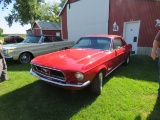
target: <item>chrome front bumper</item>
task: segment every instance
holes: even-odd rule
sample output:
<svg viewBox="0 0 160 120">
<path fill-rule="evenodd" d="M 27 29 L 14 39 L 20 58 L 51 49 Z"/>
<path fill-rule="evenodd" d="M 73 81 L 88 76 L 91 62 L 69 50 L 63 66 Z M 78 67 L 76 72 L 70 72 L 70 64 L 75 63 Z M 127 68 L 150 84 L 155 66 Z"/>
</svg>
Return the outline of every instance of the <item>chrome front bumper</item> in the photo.
<svg viewBox="0 0 160 120">
<path fill-rule="evenodd" d="M 72 84 L 68 84 L 54 81 L 52 81 L 48 79 L 41 77 L 35 73 L 32 69 L 31 67 L 30 71 L 30 75 L 31 74 L 35 76 L 41 80 L 44 81 L 54 84 L 60 86 L 64 87 L 68 87 L 81 88 L 85 87 L 90 84 L 90 80 L 89 80 L 84 83 Z"/>
<path fill-rule="evenodd" d="M 13 57 L 11 56 L 5 56 L 4 55 L 5 59 L 9 60 L 13 60 Z"/>
</svg>

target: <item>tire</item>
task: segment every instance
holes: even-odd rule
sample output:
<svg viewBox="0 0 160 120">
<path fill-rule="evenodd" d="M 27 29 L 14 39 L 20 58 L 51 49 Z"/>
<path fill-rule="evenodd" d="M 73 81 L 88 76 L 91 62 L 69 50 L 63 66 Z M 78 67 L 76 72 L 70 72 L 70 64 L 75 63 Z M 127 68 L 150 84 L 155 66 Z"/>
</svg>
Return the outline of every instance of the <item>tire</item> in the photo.
<svg viewBox="0 0 160 120">
<path fill-rule="evenodd" d="M 128 65 L 130 61 L 130 53 L 125 60 L 124 63 L 124 65 Z"/>
<path fill-rule="evenodd" d="M 91 85 L 91 91 L 96 94 L 100 95 L 102 91 L 103 77 L 103 73 L 101 70 L 96 76 L 92 82 Z"/>
<path fill-rule="evenodd" d="M 24 52 L 26 53 L 21 53 L 21 55 L 19 57 L 18 61 L 23 64 L 26 63 L 30 63 L 31 59 L 32 59 L 32 55 L 30 53 Z"/>
</svg>

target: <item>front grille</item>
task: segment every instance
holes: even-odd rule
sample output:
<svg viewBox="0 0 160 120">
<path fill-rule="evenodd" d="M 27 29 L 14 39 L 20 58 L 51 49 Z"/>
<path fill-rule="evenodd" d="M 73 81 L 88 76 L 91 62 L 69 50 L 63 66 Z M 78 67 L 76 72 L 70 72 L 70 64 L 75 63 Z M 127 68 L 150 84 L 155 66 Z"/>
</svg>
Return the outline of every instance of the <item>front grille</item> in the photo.
<svg viewBox="0 0 160 120">
<path fill-rule="evenodd" d="M 40 76 L 51 80 L 65 82 L 65 80 L 66 80 L 64 75 L 61 71 L 53 69 L 40 66 L 34 65 L 32 63 L 32 68 L 34 72 L 35 72 Z"/>
</svg>

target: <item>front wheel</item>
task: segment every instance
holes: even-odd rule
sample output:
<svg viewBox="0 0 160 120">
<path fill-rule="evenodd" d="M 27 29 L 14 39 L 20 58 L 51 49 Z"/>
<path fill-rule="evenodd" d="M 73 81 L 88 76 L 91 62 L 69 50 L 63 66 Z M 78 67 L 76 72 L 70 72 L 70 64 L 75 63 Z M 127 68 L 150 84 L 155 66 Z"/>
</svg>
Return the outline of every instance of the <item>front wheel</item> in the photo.
<svg viewBox="0 0 160 120">
<path fill-rule="evenodd" d="M 19 57 L 19 59 L 18 59 L 20 63 L 24 64 L 25 63 L 29 63 L 31 61 L 32 57 L 33 56 L 29 53 L 22 53 Z"/>
<path fill-rule="evenodd" d="M 103 72 L 102 71 L 98 73 L 94 79 L 91 84 L 91 91 L 96 94 L 100 95 L 102 91 L 103 75 Z"/>
</svg>

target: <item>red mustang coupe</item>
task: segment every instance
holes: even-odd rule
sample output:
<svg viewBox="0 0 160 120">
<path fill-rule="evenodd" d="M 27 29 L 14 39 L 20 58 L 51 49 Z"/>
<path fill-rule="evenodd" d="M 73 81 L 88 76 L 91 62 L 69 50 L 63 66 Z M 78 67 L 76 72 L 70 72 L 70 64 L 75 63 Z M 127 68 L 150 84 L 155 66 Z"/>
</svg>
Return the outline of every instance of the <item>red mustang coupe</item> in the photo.
<svg viewBox="0 0 160 120">
<path fill-rule="evenodd" d="M 30 73 L 35 76 L 42 80 L 54 85 L 68 89 L 73 90 L 79 90 L 89 86 L 91 87 L 91 91 L 97 94 L 101 94 L 103 78 L 110 74 L 110 73 L 123 63 L 128 64 L 130 60 L 130 53 L 132 49 L 132 45 L 131 44 L 127 44 L 121 36 L 113 35 L 100 34 L 96 35 L 90 35 L 83 37 L 81 37 L 71 49 L 68 49 L 55 52 L 43 55 L 37 57 L 32 60 L 31 63 L 32 69 L 31 67 Z"/>
</svg>

